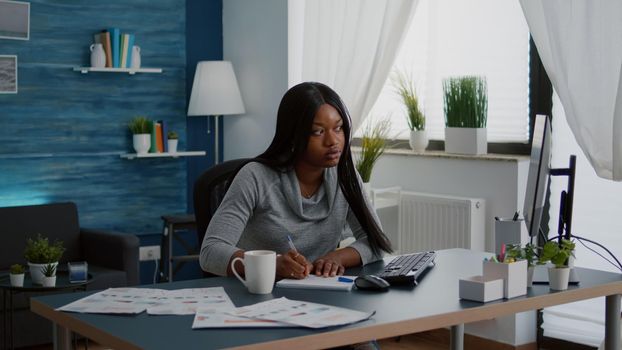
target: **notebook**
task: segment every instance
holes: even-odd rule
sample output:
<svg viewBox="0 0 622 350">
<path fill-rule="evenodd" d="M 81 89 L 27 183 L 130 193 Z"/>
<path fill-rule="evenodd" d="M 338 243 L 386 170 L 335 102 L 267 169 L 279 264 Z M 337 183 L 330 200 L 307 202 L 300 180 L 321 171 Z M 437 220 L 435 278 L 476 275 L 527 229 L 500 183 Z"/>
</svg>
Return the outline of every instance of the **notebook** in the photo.
<svg viewBox="0 0 622 350">
<path fill-rule="evenodd" d="M 312 289 L 334 290 L 345 291 L 350 291 L 353 287 L 353 281 L 358 276 L 346 276 L 324 277 L 314 275 L 310 275 L 306 278 L 301 280 L 291 279 L 285 279 L 281 280 L 276 283 L 276 287 L 287 288 Z"/>
</svg>

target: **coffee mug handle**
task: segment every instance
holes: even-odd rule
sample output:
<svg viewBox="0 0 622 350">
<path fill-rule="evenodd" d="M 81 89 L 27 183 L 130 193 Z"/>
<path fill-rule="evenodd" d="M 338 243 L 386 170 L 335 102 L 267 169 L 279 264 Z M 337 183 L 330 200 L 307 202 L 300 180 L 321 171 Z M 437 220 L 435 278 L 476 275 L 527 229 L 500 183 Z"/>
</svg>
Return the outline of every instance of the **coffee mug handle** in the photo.
<svg viewBox="0 0 622 350">
<path fill-rule="evenodd" d="M 237 272 L 234 265 L 235 265 L 235 262 L 239 260 L 244 266 L 244 261 L 242 258 L 238 257 L 237 257 L 233 259 L 231 263 L 231 267 L 232 271 L 237 278 L 246 286 L 246 282 Z"/>
</svg>

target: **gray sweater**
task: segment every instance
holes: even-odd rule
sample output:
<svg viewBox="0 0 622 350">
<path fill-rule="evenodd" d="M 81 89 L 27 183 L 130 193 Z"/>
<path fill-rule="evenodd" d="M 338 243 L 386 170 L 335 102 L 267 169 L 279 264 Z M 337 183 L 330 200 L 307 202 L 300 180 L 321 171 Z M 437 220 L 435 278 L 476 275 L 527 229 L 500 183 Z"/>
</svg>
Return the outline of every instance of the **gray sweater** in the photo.
<svg viewBox="0 0 622 350">
<path fill-rule="evenodd" d="M 285 173 L 278 172 L 265 165 L 253 161 L 245 165 L 237 174 L 223 200 L 210 222 L 200 251 L 200 264 L 203 270 L 220 275 L 226 275 L 227 267 L 233 253 L 238 250 L 253 250 L 260 249 L 273 250 L 281 254 L 289 250 L 287 235 L 291 236 L 297 250 L 311 262 L 336 249 L 342 237 L 342 233 L 347 223 L 357 241 L 349 246 L 359 251 L 363 264 L 380 259 L 372 254 L 365 234 L 338 185 L 336 167 L 325 170 L 323 183 L 313 197 L 306 199 L 300 194 L 299 183 L 293 170 Z M 374 219 L 379 223 L 375 211 L 371 209 Z"/>
</svg>

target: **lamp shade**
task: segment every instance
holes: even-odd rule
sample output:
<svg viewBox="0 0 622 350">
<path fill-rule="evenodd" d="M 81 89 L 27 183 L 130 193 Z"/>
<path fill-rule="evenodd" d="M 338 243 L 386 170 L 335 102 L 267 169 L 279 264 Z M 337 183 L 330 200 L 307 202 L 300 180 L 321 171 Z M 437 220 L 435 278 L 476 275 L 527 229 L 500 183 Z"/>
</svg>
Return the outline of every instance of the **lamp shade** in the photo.
<svg viewBox="0 0 622 350">
<path fill-rule="evenodd" d="M 197 116 L 239 114 L 245 113 L 245 109 L 232 65 L 230 61 L 202 61 L 197 63 L 191 94 L 187 116 Z"/>
</svg>

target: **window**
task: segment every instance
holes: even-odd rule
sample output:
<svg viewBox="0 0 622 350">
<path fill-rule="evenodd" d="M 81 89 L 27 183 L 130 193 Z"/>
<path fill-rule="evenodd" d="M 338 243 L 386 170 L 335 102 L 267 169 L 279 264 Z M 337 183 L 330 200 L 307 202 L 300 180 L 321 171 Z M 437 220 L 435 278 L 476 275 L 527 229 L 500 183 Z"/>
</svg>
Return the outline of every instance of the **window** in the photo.
<svg viewBox="0 0 622 350">
<path fill-rule="evenodd" d="M 394 64 L 393 71 L 402 71 L 412 76 L 427 119 L 426 128 L 430 140 L 444 140 L 444 123 L 442 81 L 446 77 L 464 75 L 482 75 L 487 78 L 489 107 L 487 128 L 489 142 L 516 143 L 529 143 L 529 32 L 519 2 L 512 0 L 421 0 L 412 21 L 411 26 Z M 405 112 L 389 78 L 366 121 L 372 123 L 387 117 L 391 119 L 391 138 L 408 139 L 409 135 Z M 355 135 L 360 137 L 364 128 L 360 128 Z"/>
</svg>

